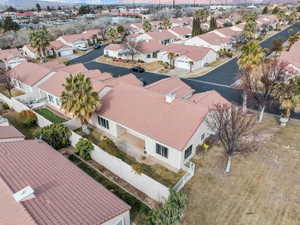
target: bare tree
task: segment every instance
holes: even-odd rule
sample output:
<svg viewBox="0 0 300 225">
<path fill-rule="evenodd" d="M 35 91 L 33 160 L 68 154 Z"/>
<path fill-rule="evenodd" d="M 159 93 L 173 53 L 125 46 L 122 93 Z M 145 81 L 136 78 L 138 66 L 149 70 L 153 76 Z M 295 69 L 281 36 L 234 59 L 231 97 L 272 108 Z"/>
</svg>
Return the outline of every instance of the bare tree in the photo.
<svg viewBox="0 0 300 225">
<path fill-rule="evenodd" d="M 288 64 L 279 60 L 277 57 L 273 57 L 264 60 L 259 66 L 252 70 L 243 70 L 243 73 L 241 75 L 241 84 L 242 88 L 252 102 L 259 107 L 260 113 L 259 112 L 258 122 L 262 122 L 264 114 L 265 108 L 274 102 L 272 96 L 277 84 L 281 83 L 286 81 L 290 75 L 288 73 Z"/>
<path fill-rule="evenodd" d="M 249 150 L 243 146 L 243 139 L 250 131 L 253 127 L 255 123 L 255 119 L 252 115 L 243 113 L 242 109 L 232 104 L 231 105 L 227 104 L 216 104 L 210 111 L 209 118 L 207 121 L 209 128 L 215 131 L 218 138 L 222 144 L 224 148 L 225 154 L 228 158 L 227 165 L 225 171 L 226 173 L 230 172 L 232 159 L 232 156 L 237 153 L 241 153 Z"/>
<path fill-rule="evenodd" d="M 9 97 L 12 97 L 12 91 L 14 87 L 13 81 L 10 75 L 9 76 L 9 71 L 5 69 L 0 69 L 0 83 L 2 83 L 4 88 L 6 89 L 9 95 Z"/>
<path fill-rule="evenodd" d="M 134 61 L 134 57 L 139 54 L 140 44 L 141 46 L 140 42 L 139 42 L 132 40 L 128 40 L 125 45 L 125 46 L 124 50 L 120 53 L 120 55 L 129 56 L 131 57 L 131 61 Z"/>
</svg>

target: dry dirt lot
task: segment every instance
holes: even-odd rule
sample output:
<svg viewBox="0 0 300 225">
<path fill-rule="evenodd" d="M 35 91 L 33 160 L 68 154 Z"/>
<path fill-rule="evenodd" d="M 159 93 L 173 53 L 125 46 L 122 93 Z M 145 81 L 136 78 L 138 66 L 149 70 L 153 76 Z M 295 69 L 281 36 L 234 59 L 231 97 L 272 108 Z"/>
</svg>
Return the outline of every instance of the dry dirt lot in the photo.
<svg viewBox="0 0 300 225">
<path fill-rule="evenodd" d="M 246 156 L 234 156 L 231 174 L 224 174 L 224 169 L 226 162 L 221 147 L 213 147 L 209 152 L 204 155 L 196 157 L 197 171 L 191 182 L 185 187 L 184 191 L 188 194 L 189 200 L 185 218 L 184 225 L 300 225 L 300 121 L 290 121 L 286 128 L 280 128 L 277 123 L 277 119 L 271 116 L 267 116 L 264 123 L 255 128 L 259 140 L 263 143 L 259 151 Z"/>
</svg>

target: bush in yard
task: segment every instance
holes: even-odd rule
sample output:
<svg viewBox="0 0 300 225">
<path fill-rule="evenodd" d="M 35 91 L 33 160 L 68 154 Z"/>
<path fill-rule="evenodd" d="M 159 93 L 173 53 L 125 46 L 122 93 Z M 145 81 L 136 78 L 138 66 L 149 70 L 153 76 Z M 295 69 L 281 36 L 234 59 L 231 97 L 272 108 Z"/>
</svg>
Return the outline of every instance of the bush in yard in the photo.
<svg viewBox="0 0 300 225">
<path fill-rule="evenodd" d="M 186 208 L 187 201 L 186 197 L 183 193 L 179 192 L 175 192 L 175 191 L 171 189 L 170 194 L 167 200 L 161 207 L 156 209 L 152 209 L 149 214 L 144 225 L 179 225 L 183 216 L 185 208 Z"/>
<path fill-rule="evenodd" d="M 37 117 L 35 113 L 30 110 L 24 110 L 19 113 L 18 114 L 18 120 L 24 127 L 28 127 L 29 128 L 37 125 Z"/>
<path fill-rule="evenodd" d="M 124 153 L 120 151 L 113 141 L 107 137 L 105 136 L 104 136 L 99 144 L 100 147 L 110 154 L 114 156 L 123 160 L 124 158 Z"/>
<path fill-rule="evenodd" d="M 40 138 L 57 150 L 66 147 L 70 145 L 69 137 L 70 139 L 71 134 L 70 130 L 62 124 L 51 124 L 51 125 L 44 127 L 36 131 L 34 135 L 35 137 Z"/>
<path fill-rule="evenodd" d="M 144 172 L 143 165 L 139 163 L 136 163 L 132 165 L 132 168 L 136 174 L 142 174 Z"/>
<path fill-rule="evenodd" d="M 76 144 L 75 153 L 76 153 L 85 160 L 91 160 L 91 158 L 90 154 L 93 149 L 94 151 L 94 147 L 92 143 L 88 140 L 84 138 L 80 138 L 80 139 Z"/>
</svg>

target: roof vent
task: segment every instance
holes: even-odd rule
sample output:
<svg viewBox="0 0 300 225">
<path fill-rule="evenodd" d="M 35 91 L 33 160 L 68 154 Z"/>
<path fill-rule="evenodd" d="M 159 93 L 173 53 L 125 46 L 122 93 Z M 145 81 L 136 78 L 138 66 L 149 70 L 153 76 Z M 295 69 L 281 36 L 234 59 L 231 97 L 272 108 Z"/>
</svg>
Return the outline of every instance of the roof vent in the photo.
<svg viewBox="0 0 300 225">
<path fill-rule="evenodd" d="M 29 200 L 35 198 L 34 191 L 32 188 L 33 187 L 28 186 L 19 191 L 14 194 L 13 195 L 14 199 L 18 202 Z"/>
<path fill-rule="evenodd" d="M 174 94 L 170 93 L 169 93 L 165 95 L 165 101 L 168 103 L 172 103 L 176 96 L 175 92 Z"/>
</svg>

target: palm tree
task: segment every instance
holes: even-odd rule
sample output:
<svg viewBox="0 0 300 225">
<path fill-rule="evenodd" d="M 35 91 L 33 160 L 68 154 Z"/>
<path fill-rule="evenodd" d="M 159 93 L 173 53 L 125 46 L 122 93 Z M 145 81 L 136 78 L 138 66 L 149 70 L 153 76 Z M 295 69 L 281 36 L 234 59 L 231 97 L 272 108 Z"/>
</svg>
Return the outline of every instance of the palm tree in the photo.
<svg viewBox="0 0 300 225">
<path fill-rule="evenodd" d="M 150 22 L 147 20 L 143 23 L 143 28 L 145 32 L 150 32 L 152 30 L 152 26 Z"/>
<path fill-rule="evenodd" d="M 194 64 L 194 62 L 193 61 L 189 61 L 190 68 L 190 72 L 192 72 L 192 68 Z"/>
<path fill-rule="evenodd" d="M 63 85 L 65 89 L 61 96 L 61 107 L 65 112 L 70 114 L 74 117 L 79 119 L 82 125 L 82 128 L 84 132 L 88 133 L 88 127 L 87 129 L 88 120 L 92 117 L 92 113 L 101 105 L 99 97 L 97 93 L 93 90 L 90 78 L 81 73 L 77 73 L 79 74 L 71 75 L 66 78 L 65 84 Z"/>
<path fill-rule="evenodd" d="M 263 59 L 264 55 L 264 53 L 262 49 L 257 41 L 251 41 L 247 44 L 242 46 L 241 49 L 241 55 L 238 62 L 240 69 L 241 73 L 245 75 L 246 74 L 251 74 L 251 70 L 261 63 Z M 247 108 L 247 94 L 244 90 L 243 93 L 243 106 L 242 108 L 244 113 L 246 112 Z M 241 81 L 243 80 L 242 78 Z"/>
<path fill-rule="evenodd" d="M 171 67 L 175 66 L 173 65 L 174 63 L 175 53 L 171 52 L 170 52 L 169 51 L 168 56 L 170 67 Z"/>
<path fill-rule="evenodd" d="M 50 35 L 46 28 L 44 28 L 34 31 L 32 31 L 29 35 L 29 39 L 30 45 L 32 48 L 37 49 L 39 55 L 42 61 L 44 61 L 44 59 L 46 56 L 46 50 L 47 48 L 50 44 Z"/>
<path fill-rule="evenodd" d="M 163 21 L 162 25 L 165 30 L 166 28 L 166 30 L 171 28 L 172 26 L 172 24 L 169 19 L 165 18 Z"/>
<path fill-rule="evenodd" d="M 257 41 L 251 41 L 244 45 L 240 48 L 241 54 L 238 63 L 241 68 L 246 69 L 251 69 L 260 64 L 262 61 L 265 54 Z"/>
<path fill-rule="evenodd" d="M 244 27 L 243 32 L 243 36 L 244 36 L 246 40 L 251 40 L 255 38 L 256 30 L 257 29 L 256 26 L 257 25 L 255 20 L 251 17 L 249 18 L 248 18 Z"/>
<path fill-rule="evenodd" d="M 285 118 L 289 118 L 291 114 L 292 109 L 299 106 L 300 104 L 300 77 L 298 76 L 297 76 L 292 79 L 289 80 L 289 82 L 283 82 L 276 85 L 276 88 L 274 92 L 274 96 L 279 102 L 283 111 L 283 117 Z"/>
</svg>

